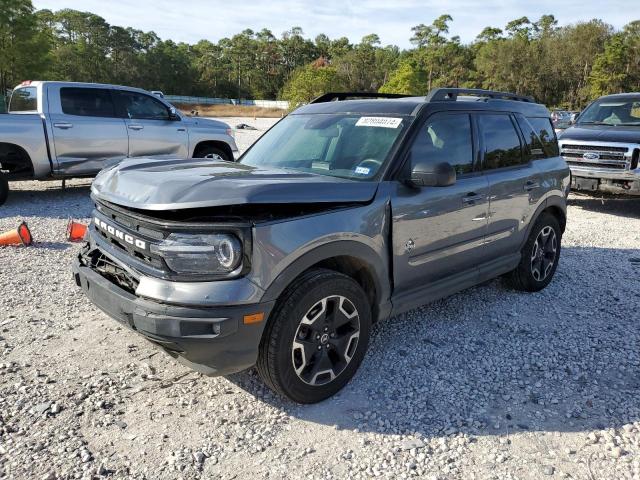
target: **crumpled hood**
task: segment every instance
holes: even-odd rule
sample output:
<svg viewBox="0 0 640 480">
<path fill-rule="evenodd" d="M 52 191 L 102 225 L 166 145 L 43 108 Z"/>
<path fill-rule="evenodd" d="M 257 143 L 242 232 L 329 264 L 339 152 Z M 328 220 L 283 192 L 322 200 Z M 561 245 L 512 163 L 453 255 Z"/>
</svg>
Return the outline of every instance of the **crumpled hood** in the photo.
<svg viewBox="0 0 640 480">
<path fill-rule="evenodd" d="M 373 198 L 378 186 L 377 182 L 362 182 L 288 170 L 256 167 L 236 163 L 203 159 L 136 159 L 127 159 L 114 167 L 101 171 L 92 184 L 92 193 L 96 198 L 127 207 L 146 210 L 173 210 L 206 207 L 251 204 L 325 203 L 369 202 Z"/>
<path fill-rule="evenodd" d="M 559 137 L 559 141 L 568 141 L 572 140 L 581 141 L 595 141 L 625 143 L 640 143 L 640 126 L 614 126 L 592 125 L 577 125 L 564 130 Z"/>
</svg>

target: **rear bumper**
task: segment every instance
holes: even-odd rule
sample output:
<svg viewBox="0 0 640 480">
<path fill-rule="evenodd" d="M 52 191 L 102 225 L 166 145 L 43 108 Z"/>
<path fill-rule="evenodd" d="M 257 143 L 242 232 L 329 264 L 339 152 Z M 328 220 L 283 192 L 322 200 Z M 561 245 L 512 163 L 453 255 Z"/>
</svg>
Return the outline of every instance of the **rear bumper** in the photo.
<svg viewBox="0 0 640 480">
<path fill-rule="evenodd" d="M 216 307 L 212 306 L 201 307 L 172 305 L 144 299 L 119 287 L 77 259 L 73 262 L 73 272 L 75 280 L 92 302 L 112 318 L 141 335 L 181 362 L 200 372 L 209 375 L 224 375 L 241 371 L 254 365 L 257 359 L 260 340 L 269 314 L 275 302 Z M 260 323 L 244 324 L 244 316 L 259 313 L 264 312 L 264 318 Z"/>
</svg>

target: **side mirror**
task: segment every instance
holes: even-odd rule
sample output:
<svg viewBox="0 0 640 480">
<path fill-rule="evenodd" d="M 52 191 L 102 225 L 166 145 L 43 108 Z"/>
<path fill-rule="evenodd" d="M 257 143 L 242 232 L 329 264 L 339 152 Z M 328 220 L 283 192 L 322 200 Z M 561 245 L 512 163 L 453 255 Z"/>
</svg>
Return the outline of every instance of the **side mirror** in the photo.
<svg viewBox="0 0 640 480">
<path fill-rule="evenodd" d="M 169 119 L 173 121 L 177 121 L 180 120 L 180 116 L 179 116 L 175 107 L 170 107 L 169 110 Z"/>
<path fill-rule="evenodd" d="M 436 164 L 423 160 L 413 163 L 411 170 L 410 183 L 419 187 L 426 186 L 445 187 L 455 184 L 456 180 L 456 172 L 453 166 L 446 162 Z"/>
</svg>

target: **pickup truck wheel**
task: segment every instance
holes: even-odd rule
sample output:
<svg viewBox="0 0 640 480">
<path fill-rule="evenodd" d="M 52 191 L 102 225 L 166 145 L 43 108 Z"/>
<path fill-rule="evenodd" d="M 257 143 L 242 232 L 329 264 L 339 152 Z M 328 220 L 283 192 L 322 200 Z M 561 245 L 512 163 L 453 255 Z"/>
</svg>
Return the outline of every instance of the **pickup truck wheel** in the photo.
<svg viewBox="0 0 640 480">
<path fill-rule="evenodd" d="M 210 158 L 214 160 L 218 160 L 231 161 L 227 153 L 220 149 L 216 147 L 210 146 L 203 146 L 194 154 L 194 158 Z"/>
<path fill-rule="evenodd" d="M 5 176 L 1 174 L 0 175 L 0 205 L 3 205 L 6 201 L 8 197 L 9 191 L 9 185 L 7 180 Z"/>
<path fill-rule="evenodd" d="M 549 284 L 553 277 L 558 265 L 561 247 L 561 231 L 558 220 L 551 214 L 543 213 L 536 222 L 530 233 L 529 237 L 522 250 L 522 257 L 519 266 L 506 277 L 509 283 L 515 290 L 534 292 L 541 290 Z"/>
<path fill-rule="evenodd" d="M 357 282 L 345 275 L 330 270 L 318 269 L 306 274 L 284 293 L 268 325 L 262 340 L 257 365 L 258 372 L 267 385 L 277 393 L 299 403 L 315 403 L 330 397 L 344 387 L 354 375 L 363 359 L 368 345 L 371 323 L 371 309 L 365 293 Z"/>
</svg>

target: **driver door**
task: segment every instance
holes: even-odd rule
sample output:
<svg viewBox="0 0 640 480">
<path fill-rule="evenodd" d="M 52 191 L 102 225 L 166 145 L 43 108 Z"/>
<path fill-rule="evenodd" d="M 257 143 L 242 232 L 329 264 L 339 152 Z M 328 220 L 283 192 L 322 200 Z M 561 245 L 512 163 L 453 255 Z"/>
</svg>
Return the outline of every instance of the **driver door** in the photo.
<svg viewBox="0 0 640 480">
<path fill-rule="evenodd" d="M 477 278 L 476 267 L 487 258 L 484 242 L 488 223 L 488 204 L 489 186 L 486 176 L 479 171 L 477 151 L 477 142 L 470 115 L 466 113 L 439 112 L 428 117 L 417 133 L 410 148 L 408 161 L 427 160 L 435 163 L 448 162 L 455 168 L 457 177 L 455 184 L 444 187 L 416 187 L 397 182 L 392 198 L 393 265 L 396 296 L 433 286 L 440 281 L 460 274 L 466 277 Z"/>
<path fill-rule="evenodd" d="M 170 155 L 180 158 L 188 158 L 188 135 L 186 125 L 179 119 L 175 120 L 170 117 L 169 108 L 153 96 L 138 92 L 123 90 L 115 90 L 116 103 L 121 116 L 125 118 L 129 142 L 129 157 L 135 157 L 165 155 Z"/>
</svg>

